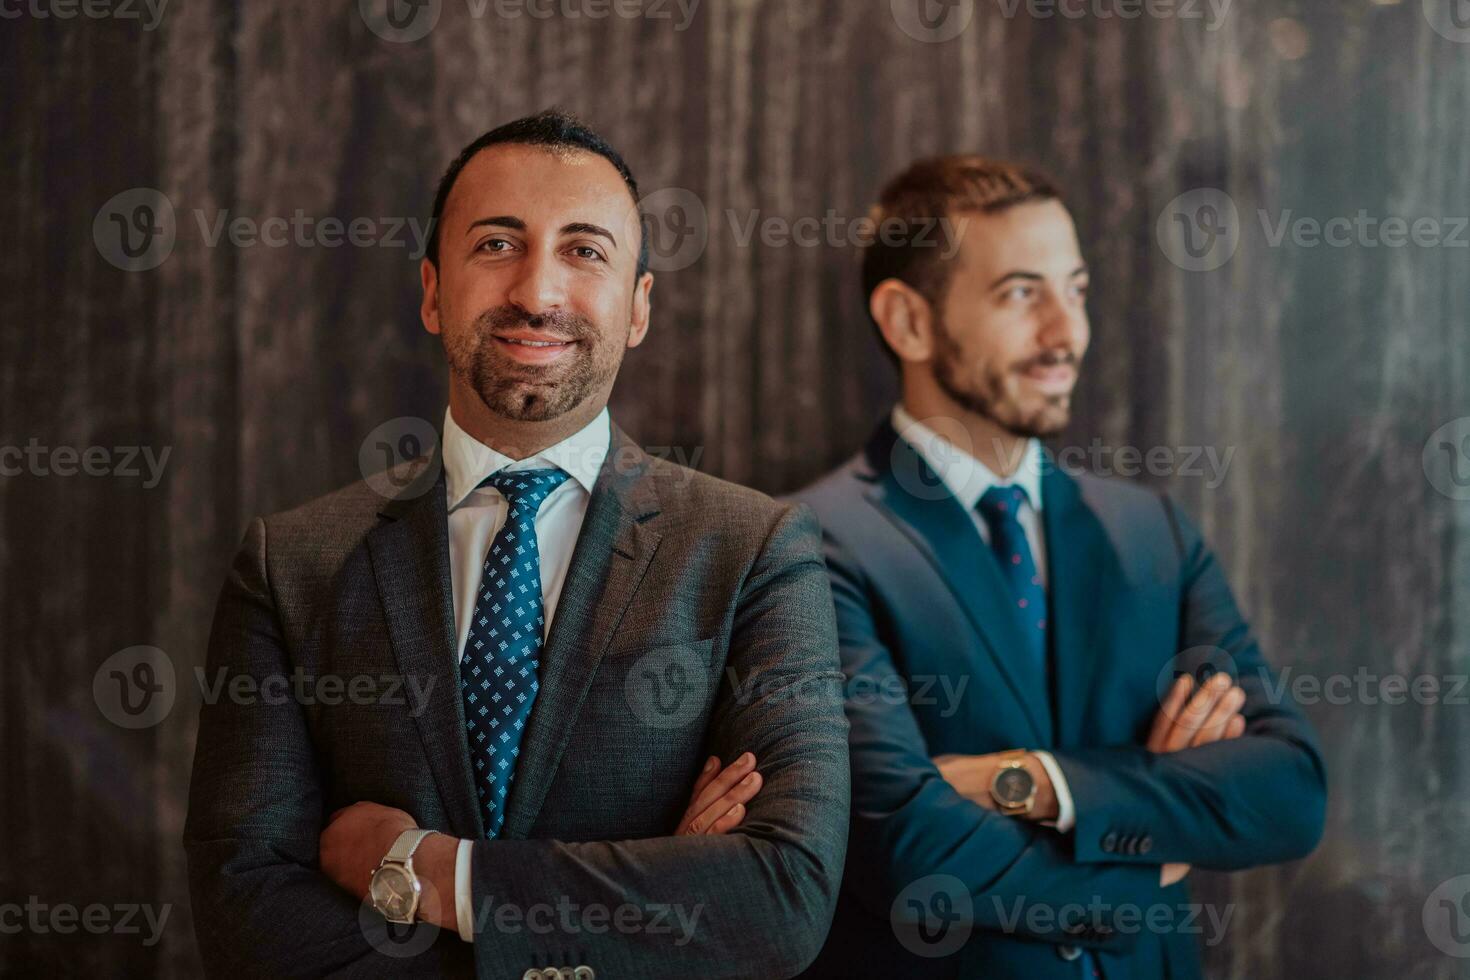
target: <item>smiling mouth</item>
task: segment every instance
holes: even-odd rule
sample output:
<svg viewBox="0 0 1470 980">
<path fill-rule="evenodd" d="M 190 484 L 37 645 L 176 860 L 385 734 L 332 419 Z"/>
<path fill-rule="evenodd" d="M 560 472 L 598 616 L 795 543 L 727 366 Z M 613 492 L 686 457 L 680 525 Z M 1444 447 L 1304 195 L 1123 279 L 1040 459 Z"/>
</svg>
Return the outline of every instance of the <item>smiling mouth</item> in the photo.
<svg viewBox="0 0 1470 980">
<path fill-rule="evenodd" d="M 498 336 L 495 339 L 505 343 L 534 348 L 540 348 L 563 347 L 576 343 L 576 341 L 537 341 L 506 337 Z"/>
<path fill-rule="evenodd" d="M 579 340 L 533 335 L 511 335 L 491 334 L 503 357 L 514 363 L 534 367 L 551 365 L 571 356 L 571 351 L 578 346 Z"/>
</svg>

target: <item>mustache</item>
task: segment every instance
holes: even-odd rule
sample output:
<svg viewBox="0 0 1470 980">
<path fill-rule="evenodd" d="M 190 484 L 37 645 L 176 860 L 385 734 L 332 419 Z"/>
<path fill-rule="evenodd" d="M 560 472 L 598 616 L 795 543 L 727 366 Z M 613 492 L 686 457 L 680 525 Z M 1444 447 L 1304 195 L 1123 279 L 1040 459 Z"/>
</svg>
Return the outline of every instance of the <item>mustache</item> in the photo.
<svg viewBox="0 0 1470 980">
<path fill-rule="evenodd" d="M 595 339 L 597 329 L 587 317 L 569 311 L 557 310 L 534 314 L 513 305 L 502 305 L 485 311 L 476 318 L 476 325 L 481 333 L 523 328 L 550 333 L 563 340 L 579 341 Z"/>
<path fill-rule="evenodd" d="M 1079 359 L 1075 351 L 1055 349 L 1044 351 L 1031 358 L 1013 365 L 1012 370 L 1018 373 L 1023 373 L 1035 367 L 1044 367 L 1067 366 L 1077 368 L 1079 364 Z"/>
</svg>

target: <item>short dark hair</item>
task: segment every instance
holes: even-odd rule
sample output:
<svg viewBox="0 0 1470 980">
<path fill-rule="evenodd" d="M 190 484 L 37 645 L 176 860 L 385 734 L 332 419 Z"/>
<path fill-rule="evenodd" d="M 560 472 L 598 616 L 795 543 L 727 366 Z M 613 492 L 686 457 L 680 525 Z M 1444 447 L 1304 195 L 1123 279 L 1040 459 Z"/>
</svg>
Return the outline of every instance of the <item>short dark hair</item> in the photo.
<svg viewBox="0 0 1470 980">
<path fill-rule="evenodd" d="M 547 109 L 533 115 L 518 119 L 488 131 L 463 148 L 449 166 L 440 180 L 433 204 L 431 231 L 426 257 L 437 267 L 439 251 L 439 225 L 447 199 L 462 169 L 480 151 L 495 145 L 512 144 L 585 151 L 603 157 L 615 167 L 623 179 L 636 206 L 640 199 L 636 180 L 621 155 L 601 136 L 572 115 L 557 109 Z M 640 231 L 641 241 L 636 275 L 639 279 L 648 270 L 649 248 L 647 237 Z"/>
<path fill-rule="evenodd" d="M 992 214 L 1026 203 L 1062 199 L 1057 187 L 1044 175 L 1025 166 L 974 155 L 948 155 L 918 160 L 882 187 L 879 201 L 869 212 L 874 234 L 862 250 L 862 282 L 866 301 L 881 282 L 891 278 L 905 282 L 936 306 L 942 301 L 952 276 L 953 265 L 942 256 L 944 243 L 937 236 L 937 223 L 965 211 Z M 882 349 L 896 361 L 896 356 L 878 331 Z"/>
</svg>

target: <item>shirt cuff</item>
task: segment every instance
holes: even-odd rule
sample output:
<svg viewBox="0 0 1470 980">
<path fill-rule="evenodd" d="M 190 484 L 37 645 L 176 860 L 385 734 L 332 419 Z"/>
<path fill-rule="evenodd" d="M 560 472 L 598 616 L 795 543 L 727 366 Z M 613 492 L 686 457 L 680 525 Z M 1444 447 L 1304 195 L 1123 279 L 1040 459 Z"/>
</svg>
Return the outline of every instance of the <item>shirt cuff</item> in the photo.
<svg viewBox="0 0 1470 980">
<path fill-rule="evenodd" d="M 1058 817 L 1052 825 L 1060 832 L 1069 832 L 1075 825 L 1075 806 L 1065 776 L 1052 755 L 1046 751 L 1037 750 L 1033 752 L 1045 771 L 1052 785 L 1058 804 Z"/>
<path fill-rule="evenodd" d="M 473 841 L 463 838 L 459 843 L 456 854 L 454 884 L 457 927 L 460 938 L 465 941 L 473 943 L 474 939 L 471 885 L 471 860 Z"/>
</svg>

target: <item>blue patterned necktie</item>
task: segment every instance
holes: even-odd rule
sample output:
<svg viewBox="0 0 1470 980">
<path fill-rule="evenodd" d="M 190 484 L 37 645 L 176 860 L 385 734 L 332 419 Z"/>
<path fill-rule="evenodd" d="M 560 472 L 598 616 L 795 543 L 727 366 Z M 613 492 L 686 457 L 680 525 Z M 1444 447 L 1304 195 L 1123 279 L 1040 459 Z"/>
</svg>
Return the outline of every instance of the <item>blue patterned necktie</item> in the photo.
<svg viewBox="0 0 1470 980">
<path fill-rule="evenodd" d="M 570 476 L 557 468 L 495 473 L 479 485 L 495 488 L 507 499 L 507 518 L 490 545 L 460 667 L 469 752 L 488 839 L 497 837 L 504 823 L 506 802 L 525 725 L 538 690 L 538 668 L 545 624 L 535 517 L 543 501 Z"/>
<path fill-rule="evenodd" d="M 1013 606 L 1018 616 L 1023 635 L 1028 641 L 1030 653 L 1045 672 L 1047 661 L 1047 617 L 1046 594 L 1023 528 L 1019 520 L 1020 508 L 1028 499 L 1024 489 L 1013 485 L 988 488 L 977 505 L 990 531 L 990 546 L 999 564 L 1002 575 L 1008 585 Z"/>
<path fill-rule="evenodd" d="M 1048 620 L 1045 590 L 1019 517 L 1021 508 L 1030 499 L 1021 487 L 996 485 L 989 488 L 977 504 L 990 532 L 990 544 L 1008 586 L 1014 608 L 1019 618 L 1023 636 L 1027 639 L 1030 653 L 1046 677 L 1048 664 L 1047 649 Z M 1101 978 L 1101 973 L 1095 958 L 1089 951 L 1070 946 L 1070 952 L 1063 957 L 1077 961 L 1077 976 L 1084 978 Z"/>
</svg>

